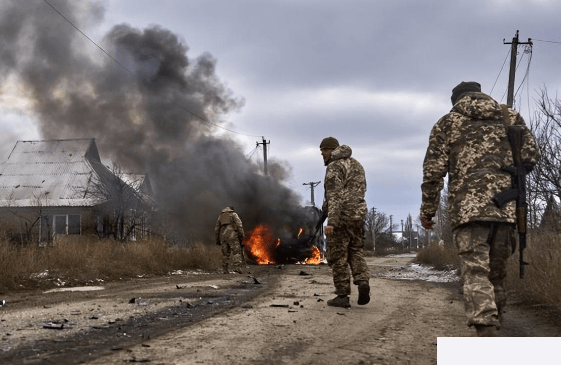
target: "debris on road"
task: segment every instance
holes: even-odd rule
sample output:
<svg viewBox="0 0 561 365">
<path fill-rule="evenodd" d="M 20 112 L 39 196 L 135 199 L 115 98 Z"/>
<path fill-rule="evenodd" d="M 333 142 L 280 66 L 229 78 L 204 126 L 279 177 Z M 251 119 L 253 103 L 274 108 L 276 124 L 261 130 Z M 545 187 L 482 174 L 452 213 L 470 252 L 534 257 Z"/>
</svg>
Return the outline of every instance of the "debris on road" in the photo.
<svg viewBox="0 0 561 365">
<path fill-rule="evenodd" d="M 55 329 L 60 330 L 64 329 L 64 324 L 60 323 L 61 324 L 55 323 L 47 323 L 43 325 L 43 328 L 48 329 Z"/>
</svg>

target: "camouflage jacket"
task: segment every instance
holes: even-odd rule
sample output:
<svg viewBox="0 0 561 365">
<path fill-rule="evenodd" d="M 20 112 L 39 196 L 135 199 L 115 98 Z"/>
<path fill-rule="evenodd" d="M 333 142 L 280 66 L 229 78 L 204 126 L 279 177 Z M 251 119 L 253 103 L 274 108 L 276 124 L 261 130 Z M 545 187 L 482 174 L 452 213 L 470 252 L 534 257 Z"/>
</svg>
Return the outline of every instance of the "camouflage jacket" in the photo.
<svg viewBox="0 0 561 365">
<path fill-rule="evenodd" d="M 515 223 L 515 202 L 510 202 L 502 209 L 497 208 L 492 201 L 494 195 L 511 186 L 511 176 L 500 168 L 513 165 L 513 160 L 500 105 L 487 94 L 471 91 L 460 98 L 449 113 L 441 118 L 434 126 L 431 132 L 423 166 L 423 172 L 421 216 L 432 218 L 438 207 L 444 178 L 448 173 L 448 209 L 452 228 L 473 221 L 491 221 Z M 530 167 L 534 166 L 541 156 L 533 135 L 527 128 L 521 152 L 523 162 Z M 517 111 L 509 108 L 509 119 L 508 124 L 525 125 L 524 121 Z"/>
<path fill-rule="evenodd" d="M 327 214 L 329 225 L 335 226 L 339 225 L 342 220 L 363 220 L 367 213 L 367 207 L 365 199 L 366 186 L 365 173 L 364 169 L 360 163 L 355 159 L 351 157 L 352 151 L 349 146 L 343 145 L 333 150 L 326 169 L 324 184 L 325 197 L 322 209 L 324 214 Z"/>
<path fill-rule="evenodd" d="M 225 207 L 222 211 L 217 220 L 215 227 L 215 238 L 216 242 L 219 242 L 221 234 L 227 234 L 233 237 L 239 236 L 243 240 L 244 236 L 244 232 L 242 222 L 238 215 L 229 207 Z"/>
</svg>

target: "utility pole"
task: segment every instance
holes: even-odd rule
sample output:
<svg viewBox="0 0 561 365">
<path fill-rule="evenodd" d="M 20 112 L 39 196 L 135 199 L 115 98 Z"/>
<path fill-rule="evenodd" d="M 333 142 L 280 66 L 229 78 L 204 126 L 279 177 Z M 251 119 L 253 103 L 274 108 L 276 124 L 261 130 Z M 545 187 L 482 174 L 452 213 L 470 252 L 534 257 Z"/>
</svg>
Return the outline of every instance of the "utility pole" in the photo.
<svg viewBox="0 0 561 365">
<path fill-rule="evenodd" d="M 372 235 L 374 248 L 374 252 L 376 252 L 376 224 L 377 220 L 376 215 L 376 208 L 374 207 L 372 208 L 373 212 L 373 224 Z"/>
<path fill-rule="evenodd" d="M 420 228 L 418 224 L 416 224 L 417 230 L 416 245 L 415 247 L 418 252 L 419 247 L 420 235 Z"/>
<path fill-rule="evenodd" d="M 393 234 L 392 229 L 393 221 L 392 223 L 393 215 L 390 215 L 390 239 L 393 243 Z"/>
<path fill-rule="evenodd" d="M 401 238 L 402 248 L 403 250 L 405 245 L 404 236 L 404 229 L 403 220 L 401 220 Z"/>
<path fill-rule="evenodd" d="M 322 181 L 317 181 L 319 182 L 315 182 L 303 183 L 303 185 L 310 185 L 311 191 L 311 203 L 315 208 L 314 193 L 314 188 Z"/>
<path fill-rule="evenodd" d="M 412 219 L 409 219 L 409 251 L 411 250 L 412 246 Z"/>
<path fill-rule="evenodd" d="M 270 141 L 267 142 L 263 135 L 262 140 L 262 142 L 256 142 L 257 146 L 258 147 L 261 143 L 263 146 L 264 164 L 264 174 L 267 175 L 268 175 L 267 166 L 267 144 L 270 144 Z"/>
<path fill-rule="evenodd" d="M 503 38 L 503 44 L 511 44 L 511 59 L 509 75 L 509 79 L 507 99 L 507 104 L 511 109 L 513 106 L 514 89 L 515 73 L 516 69 L 517 47 L 520 44 L 526 44 L 533 45 L 530 38 L 528 38 L 528 42 L 519 42 L 518 38 L 519 34 L 519 30 L 517 30 L 515 35 L 510 43 L 506 42 Z"/>
</svg>

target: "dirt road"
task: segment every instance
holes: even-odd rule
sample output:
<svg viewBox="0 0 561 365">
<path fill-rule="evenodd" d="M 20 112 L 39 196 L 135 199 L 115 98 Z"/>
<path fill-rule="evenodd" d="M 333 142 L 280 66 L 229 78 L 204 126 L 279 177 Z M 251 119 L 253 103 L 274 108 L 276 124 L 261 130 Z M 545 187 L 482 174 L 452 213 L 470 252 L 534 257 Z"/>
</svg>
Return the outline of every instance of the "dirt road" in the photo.
<svg viewBox="0 0 561 365">
<path fill-rule="evenodd" d="M 125 362 L 147 362 L 158 364 L 435 364 L 437 357 L 437 337 L 474 337 L 474 331 L 466 326 L 457 280 L 447 283 L 410 280 L 416 277 L 411 265 L 412 256 L 402 257 L 368 258 L 371 276 L 372 301 L 364 306 L 356 306 L 357 292 L 351 294 L 351 309 L 327 307 L 326 301 L 334 297 L 330 268 L 326 265 L 251 266 L 252 274 L 180 273 L 163 278 L 146 278 L 104 285 L 99 290 L 19 294 L 6 297 L 6 306 L 0 309 L 0 363 L 27 364 L 121 364 Z M 561 336 L 561 327 L 558 312 L 546 306 L 514 301 L 508 309 L 501 332 L 506 336 Z"/>
</svg>

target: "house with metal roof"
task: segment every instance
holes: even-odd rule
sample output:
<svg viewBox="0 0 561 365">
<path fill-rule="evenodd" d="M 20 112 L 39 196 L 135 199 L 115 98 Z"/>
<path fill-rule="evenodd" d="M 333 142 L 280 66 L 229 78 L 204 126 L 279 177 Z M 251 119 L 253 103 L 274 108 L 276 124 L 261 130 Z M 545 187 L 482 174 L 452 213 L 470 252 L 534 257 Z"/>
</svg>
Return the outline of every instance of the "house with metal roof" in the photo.
<svg viewBox="0 0 561 365">
<path fill-rule="evenodd" d="M 101 162 L 100 156 L 94 139 L 70 139 L 64 140 L 18 141 L 7 159 L 0 167 L 0 230 L 11 240 L 26 242 L 37 242 L 48 241 L 57 235 L 94 234 L 101 237 L 112 236 L 117 239 L 136 239 L 142 229 L 145 234 L 147 214 L 153 207 L 152 190 L 147 174 L 135 179 L 112 171 Z"/>
</svg>

